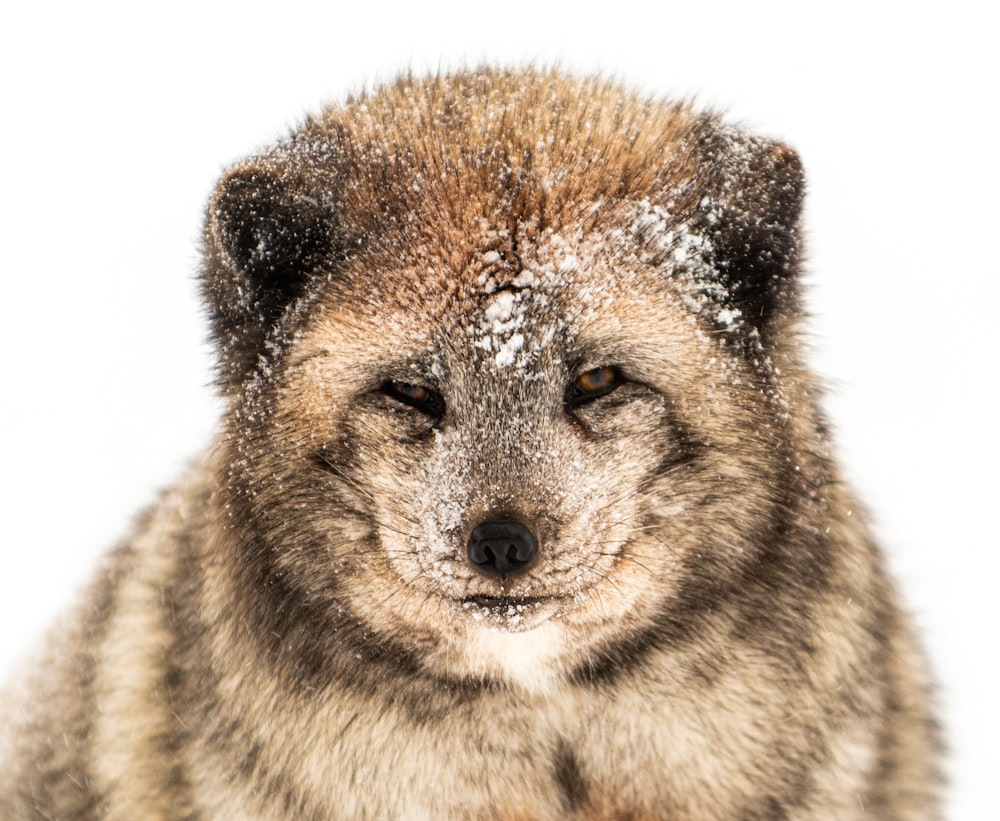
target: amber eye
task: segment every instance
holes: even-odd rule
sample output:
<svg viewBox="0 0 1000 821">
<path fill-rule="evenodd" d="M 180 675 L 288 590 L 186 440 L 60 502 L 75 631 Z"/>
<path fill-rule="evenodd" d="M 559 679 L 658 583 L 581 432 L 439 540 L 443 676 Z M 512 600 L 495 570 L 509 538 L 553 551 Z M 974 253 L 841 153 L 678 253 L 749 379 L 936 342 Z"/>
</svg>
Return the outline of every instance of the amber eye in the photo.
<svg viewBox="0 0 1000 821">
<path fill-rule="evenodd" d="M 381 389 L 382 393 L 400 403 L 416 409 L 434 418 L 440 418 L 444 412 L 444 402 L 440 395 L 431 389 L 415 384 L 395 381 L 385 382 Z"/>
<path fill-rule="evenodd" d="M 608 394 L 618 388 L 624 381 L 619 371 L 611 366 L 604 366 L 586 371 L 580 374 L 574 382 L 570 385 L 566 395 L 565 402 L 571 408 Z"/>
</svg>

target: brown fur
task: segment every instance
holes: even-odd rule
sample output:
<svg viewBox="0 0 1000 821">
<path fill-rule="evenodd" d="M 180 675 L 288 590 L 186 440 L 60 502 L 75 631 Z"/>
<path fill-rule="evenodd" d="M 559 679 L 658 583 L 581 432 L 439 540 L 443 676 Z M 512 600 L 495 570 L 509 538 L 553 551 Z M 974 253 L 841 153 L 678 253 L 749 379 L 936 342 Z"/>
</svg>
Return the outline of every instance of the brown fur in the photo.
<svg viewBox="0 0 1000 821">
<path fill-rule="evenodd" d="M 228 407 L 216 447 L 139 523 L 13 711 L 0 787 L 3 818 L 232 819 L 927 819 L 939 817 L 935 734 L 924 667 L 859 510 L 838 476 L 798 338 L 801 172 L 794 152 L 678 106 L 643 100 L 611 84 L 544 73 L 486 71 L 430 80 L 407 80 L 311 119 L 284 142 L 227 173 L 208 208 L 203 279 Z M 497 578 L 474 568 L 465 549 L 474 527 L 485 520 L 517 520 L 537 536 L 538 552 L 524 572 Z M 614 366 L 615 389 L 575 402 L 579 374 Z M 400 385 L 430 391 L 431 405 L 400 400 Z"/>
</svg>

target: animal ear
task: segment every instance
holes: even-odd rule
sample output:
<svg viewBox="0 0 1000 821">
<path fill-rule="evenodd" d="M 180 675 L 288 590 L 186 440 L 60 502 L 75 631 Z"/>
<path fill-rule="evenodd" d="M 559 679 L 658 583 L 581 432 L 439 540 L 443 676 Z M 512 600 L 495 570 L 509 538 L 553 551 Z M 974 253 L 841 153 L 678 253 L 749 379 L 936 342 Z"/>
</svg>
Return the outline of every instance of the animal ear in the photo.
<svg viewBox="0 0 1000 821">
<path fill-rule="evenodd" d="M 779 143 L 749 138 L 730 139 L 721 150 L 716 146 L 714 192 L 710 198 L 702 200 L 699 208 L 705 212 L 707 234 L 711 239 L 714 262 L 730 312 L 737 310 L 746 324 L 764 334 L 773 317 L 787 309 L 796 309 L 797 279 L 801 253 L 800 224 L 805 185 L 802 167 L 795 150 Z"/>
<path fill-rule="evenodd" d="M 307 188 L 303 181 L 282 173 L 282 169 L 262 164 L 251 164 L 232 170 L 222 178 L 210 203 L 205 235 L 205 267 L 202 284 L 212 317 L 214 334 L 220 347 L 225 378 L 242 379 L 256 364 L 267 339 L 275 333 L 287 308 L 304 294 L 313 274 L 331 256 L 333 241 L 333 210 Z"/>
</svg>

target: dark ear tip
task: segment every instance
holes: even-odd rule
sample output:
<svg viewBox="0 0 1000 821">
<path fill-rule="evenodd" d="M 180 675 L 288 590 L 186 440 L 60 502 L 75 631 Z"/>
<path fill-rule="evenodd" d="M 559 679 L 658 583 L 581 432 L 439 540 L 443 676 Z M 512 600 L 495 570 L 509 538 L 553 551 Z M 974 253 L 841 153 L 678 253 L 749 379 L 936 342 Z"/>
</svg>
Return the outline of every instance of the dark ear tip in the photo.
<svg viewBox="0 0 1000 821">
<path fill-rule="evenodd" d="M 771 175 L 776 185 L 786 197 L 793 198 L 796 209 L 800 206 L 805 192 L 805 172 L 800 158 L 797 152 L 789 146 L 779 143 L 772 143 L 768 157 Z"/>
<path fill-rule="evenodd" d="M 805 176 L 803 166 L 797 152 L 792 148 L 782 143 L 770 141 L 764 141 L 759 144 L 754 159 L 750 160 L 749 169 L 753 179 L 750 186 L 764 190 L 759 192 L 765 194 L 765 199 L 771 200 L 772 206 L 782 213 L 786 219 L 794 217 L 801 206 L 805 191 Z"/>
<path fill-rule="evenodd" d="M 267 184 L 260 170 L 252 167 L 241 167 L 227 171 L 217 184 L 209 209 L 209 219 L 216 232 L 229 222 L 236 206 L 248 198 L 252 198 L 255 193 Z"/>
<path fill-rule="evenodd" d="M 227 173 L 218 185 L 210 206 L 208 234 L 223 262 L 228 264 L 237 278 L 259 298 L 286 299 L 295 295 L 299 286 L 331 251 L 332 219 L 318 196 L 311 196 L 306 179 L 287 179 L 280 168 L 271 168 L 258 163 L 238 167 Z"/>
<path fill-rule="evenodd" d="M 268 239 L 263 234 L 281 197 L 282 184 L 275 174 L 256 165 L 237 167 L 226 173 L 218 184 L 210 205 L 208 217 L 210 238 L 235 270 L 250 272 L 254 267 L 254 256 L 260 257 Z"/>
<path fill-rule="evenodd" d="M 802 176 L 802 165 L 797 151 L 786 144 L 775 142 L 769 142 L 767 150 L 767 156 L 776 172 L 784 172 L 788 177 Z"/>
</svg>

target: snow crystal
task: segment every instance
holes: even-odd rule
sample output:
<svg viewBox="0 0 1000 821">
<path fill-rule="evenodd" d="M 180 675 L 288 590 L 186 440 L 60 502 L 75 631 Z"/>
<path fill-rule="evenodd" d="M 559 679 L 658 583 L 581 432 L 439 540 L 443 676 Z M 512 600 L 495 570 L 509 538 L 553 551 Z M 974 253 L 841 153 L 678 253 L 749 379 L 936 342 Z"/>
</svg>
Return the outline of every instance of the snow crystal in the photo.
<svg viewBox="0 0 1000 821">
<path fill-rule="evenodd" d="M 520 333 L 514 333 L 498 350 L 495 357 L 495 362 L 498 368 L 502 368 L 513 364 L 516 360 L 517 352 L 520 351 L 524 343 L 524 336 Z"/>
<path fill-rule="evenodd" d="M 505 291 L 497 295 L 493 301 L 487 307 L 485 312 L 486 322 L 492 323 L 495 334 L 505 330 L 504 323 L 510 321 L 514 310 L 515 296 L 512 292 Z"/>
<path fill-rule="evenodd" d="M 734 308 L 721 308 L 716 315 L 716 320 L 717 324 L 724 326 L 728 328 L 732 328 L 742 316 L 742 312 L 738 309 Z"/>
<path fill-rule="evenodd" d="M 575 256 L 571 254 L 568 254 L 560 260 L 558 268 L 559 272 L 564 274 L 576 271 L 579 267 L 579 262 Z"/>
<path fill-rule="evenodd" d="M 488 352 L 495 353 L 494 360 L 497 368 L 504 368 L 515 364 L 518 359 L 518 353 L 524 348 L 525 338 L 521 331 L 524 323 L 526 303 L 524 296 L 529 291 L 523 290 L 519 292 L 504 290 L 497 293 L 485 308 L 483 319 L 478 327 L 472 327 L 469 331 L 475 335 L 474 346 Z"/>
<path fill-rule="evenodd" d="M 511 285 L 516 289 L 530 288 L 536 284 L 536 279 L 534 273 L 530 270 L 526 269 L 521 271 L 516 278 L 512 280 Z"/>
</svg>

